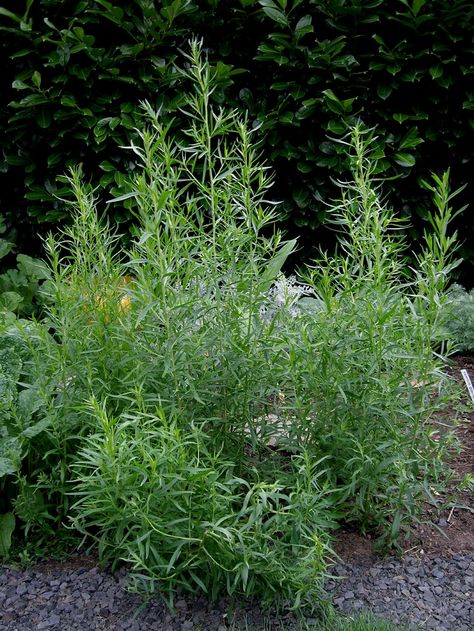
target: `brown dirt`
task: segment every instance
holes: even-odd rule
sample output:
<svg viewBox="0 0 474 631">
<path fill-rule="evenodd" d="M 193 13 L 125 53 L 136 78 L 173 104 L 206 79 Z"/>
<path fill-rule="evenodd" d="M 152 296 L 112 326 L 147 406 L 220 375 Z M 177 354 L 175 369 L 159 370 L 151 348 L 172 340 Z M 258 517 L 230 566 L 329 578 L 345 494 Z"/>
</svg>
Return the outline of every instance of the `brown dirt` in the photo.
<svg viewBox="0 0 474 631">
<path fill-rule="evenodd" d="M 59 559 L 47 558 L 36 563 L 35 564 L 34 569 L 48 575 L 56 571 L 67 570 L 72 571 L 85 568 L 90 569 L 99 566 L 99 559 L 96 552 L 89 554 L 83 553 L 81 554 L 73 552 L 72 555 L 64 559 Z"/>
<path fill-rule="evenodd" d="M 474 474 L 474 405 L 468 393 L 460 371 L 466 369 L 474 383 L 474 356 L 456 356 L 449 372 L 460 385 L 461 397 L 459 404 L 447 411 L 458 423 L 455 432 L 462 446 L 462 451 L 451 458 L 448 464 L 455 473 L 449 483 L 445 495 L 439 497 L 440 505 L 447 504 L 441 511 L 428 504 L 422 517 L 422 523 L 415 527 L 408 540 L 401 543 L 403 554 L 415 557 L 445 557 L 461 553 L 474 553 L 474 489 L 460 491 L 457 487 L 461 479 L 467 474 Z M 361 565 L 372 563 L 378 556 L 374 550 L 374 540 L 369 536 L 363 536 L 349 530 L 341 529 L 336 535 L 334 548 L 339 557 L 344 561 Z"/>
</svg>

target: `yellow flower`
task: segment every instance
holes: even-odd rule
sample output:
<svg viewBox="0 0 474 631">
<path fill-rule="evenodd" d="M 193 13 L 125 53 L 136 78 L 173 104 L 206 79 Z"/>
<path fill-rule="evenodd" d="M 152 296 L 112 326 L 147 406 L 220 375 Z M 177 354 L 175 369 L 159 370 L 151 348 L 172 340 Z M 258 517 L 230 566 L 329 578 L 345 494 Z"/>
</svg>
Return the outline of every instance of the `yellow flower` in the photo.
<svg viewBox="0 0 474 631">
<path fill-rule="evenodd" d="M 132 304 L 131 294 L 126 290 L 134 281 L 133 276 L 122 276 L 115 285 L 108 284 L 105 279 L 101 281 L 97 279 L 92 279 L 91 285 L 93 289 L 92 301 L 92 305 L 85 304 L 83 308 L 86 313 L 91 316 L 95 313 L 98 317 L 101 311 L 103 322 L 110 323 L 110 316 L 113 311 L 110 306 L 116 305 L 118 315 L 122 315 L 130 311 Z M 81 292 L 85 299 L 91 295 L 87 289 Z M 72 283 L 72 279 L 67 279 L 67 283 Z M 92 323 L 92 317 L 90 321 Z"/>
</svg>

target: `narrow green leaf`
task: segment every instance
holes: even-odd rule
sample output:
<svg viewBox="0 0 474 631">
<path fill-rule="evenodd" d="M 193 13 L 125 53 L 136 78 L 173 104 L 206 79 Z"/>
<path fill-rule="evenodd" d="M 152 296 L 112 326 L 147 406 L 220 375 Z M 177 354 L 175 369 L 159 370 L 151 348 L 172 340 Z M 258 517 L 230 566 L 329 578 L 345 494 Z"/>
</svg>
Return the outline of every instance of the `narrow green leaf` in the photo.
<svg viewBox="0 0 474 631">
<path fill-rule="evenodd" d="M 12 12 L 2 7 L 0 7 L 0 15 L 3 15 L 12 19 L 18 23 L 21 23 L 22 21 L 21 17 L 18 16 Z"/>
<path fill-rule="evenodd" d="M 132 198 L 136 198 L 138 195 L 138 193 L 134 191 L 135 192 L 130 192 L 114 198 L 107 200 L 107 202 L 105 203 L 110 203 L 123 201 Z"/>
</svg>

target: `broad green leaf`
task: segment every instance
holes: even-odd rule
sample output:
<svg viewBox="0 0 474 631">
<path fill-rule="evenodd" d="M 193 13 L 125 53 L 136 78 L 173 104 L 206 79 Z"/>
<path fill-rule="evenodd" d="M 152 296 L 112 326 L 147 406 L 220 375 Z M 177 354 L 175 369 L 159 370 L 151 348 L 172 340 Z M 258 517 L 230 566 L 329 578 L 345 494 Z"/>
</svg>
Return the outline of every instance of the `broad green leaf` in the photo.
<svg viewBox="0 0 474 631">
<path fill-rule="evenodd" d="M 3 310 L 14 312 L 21 304 L 23 300 L 22 296 L 16 292 L 8 291 L 0 294 L 0 311 Z"/>
<path fill-rule="evenodd" d="M 36 118 L 37 122 L 38 120 L 38 125 L 43 129 L 47 129 L 51 124 L 51 114 L 48 110 L 43 108 L 44 109 L 41 109 Z"/>
<path fill-rule="evenodd" d="M 289 90 L 294 84 L 294 82 L 285 81 L 283 82 L 276 82 L 271 84 L 270 89 L 277 91 L 289 91 Z"/>
<path fill-rule="evenodd" d="M 50 426 L 51 422 L 49 417 L 46 417 L 34 424 L 24 430 L 21 435 L 29 439 L 33 438 L 41 433 L 49 426 Z M 31 409 L 34 411 L 40 407 L 41 407 L 41 401 L 37 406 L 33 405 Z"/>
<path fill-rule="evenodd" d="M 297 242 L 296 238 L 284 244 L 278 251 L 274 257 L 268 262 L 263 275 L 264 279 L 271 282 L 277 277 L 289 256 L 294 252 Z"/>
<path fill-rule="evenodd" d="M 15 527 L 15 517 L 12 512 L 8 512 L 0 515 L 0 557 L 6 557 L 11 547 L 11 540 Z"/>
<path fill-rule="evenodd" d="M 12 82 L 12 88 L 19 90 L 27 89 L 31 89 L 31 88 L 28 84 L 23 81 L 17 79 Z"/>
<path fill-rule="evenodd" d="M 41 85 L 41 75 L 38 71 L 34 71 L 32 77 L 32 81 L 35 86 L 39 89 Z"/>
<path fill-rule="evenodd" d="M 115 171 L 117 167 L 107 160 L 105 160 L 99 164 L 99 166 L 103 171 L 108 172 L 113 172 Z"/>
<path fill-rule="evenodd" d="M 279 9 L 275 7 L 269 6 L 262 6 L 262 9 L 265 14 L 274 21 L 284 27 L 288 26 L 288 20 L 285 14 Z"/>
<path fill-rule="evenodd" d="M 386 46 L 384 39 L 379 35 L 377 34 L 375 34 L 371 37 L 383 48 L 387 47 Z"/>
<path fill-rule="evenodd" d="M 292 197 L 293 199 L 300 208 L 304 208 L 308 203 L 310 195 L 308 190 L 306 189 L 301 188 L 299 189 L 295 189 L 293 192 Z"/>
<path fill-rule="evenodd" d="M 327 90 L 323 90 L 323 94 L 329 99 L 339 104 L 341 103 L 339 99 L 337 98 L 332 89 L 325 89 Z"/>
<path fill-rule="evenodd" d="M 426 0 L 413 0 L 412 11 L 415 16 L 417 16 L 422 8 L 426 3 Z"/>
<path fill-rule="evenodd" d="M 344 122 L 339 119 L 340 120 L 331 119 L 333 120 L 330 120 L 327 126 L 328 131 L 338 135 L 343 134 L 347 132 L 347 126 Z"/>
<path fill-rule="evenodd" d="M 2 311 L 0 307 L 0 324 L 3 326 L 8 326 L 12 325 L 17 321 L 17 317 L 15 313 L 10 311 Z"/>
<path fill-rule="evenodd" d="M 305 312 L 310 313 L 316 313 L 322 310 L 325 304 L 324 301 L 318 298 L 308 297 L 302 297 L 298 302 L 298 306 Z"/>
<path fill-rule="evenodd" d="M 336 156 L 330 156 L 326 157 L 324 156 L 320 156 L 316 162 L 317 165 L 323 167 L 335 167 L 338 163 L 338 157 Z"/>
<path fill-rule="evenodd" d="M 396 163 L 403 167 L 412 167 L 415 165 L 416 161 L 413 155 L 408 153 L 403 152 L 399 152 L 394 155 L 394 159 Z"/>
<path fill-rule="evenodd" d="M 17 259 L 18 267 L 26 276 L 31 277 L 37 280 L 49 279 L 51 275 L 48 265 L 42 260 L 33 258 L 27 255 L 22 254 L 18 254 Z"/>
<path fill-rule="evenodd" d="M 377 93 L 381 98 L 385 100 L 391 94 L 393 89 L 392 85 L 388 84 L 379 84 L 377 87 Z"/>
<path fill-rule="evenodd" d="M 49 169 L 50 168 L 55 166 L 58 165 L 63 157 L 61 153 L 60 152 L 56 152 L 49 155 L 47 161 Z"/>
<path fill-rule="evenodd" d="M 300 171 L 302 173 L 310 173 L 313 169 L 311 165 L 307 162 L 299 161 L 297 164 L 298 171 Z"/>
<path fill-rule="evenodd" d="M 409 149 L 414 148 L 420 144 L 424 142 L 422 138 L 419 138 L 418 133 L 418 127 L 412 127 L 404 137 L 400 140 L 399 147 L 401 149 Z"/>
<path fill-rule="evenodd" d="M 406 120 L 410 118 L 410 116 L 402 113 L 394 113 L 393 115 L 393 119 L 400 123 L 402 123 Z"/>
<path fill-rule="evenodd" d="M 296 119 L 301 120 L 307 119 L 308 118 L 313 114 L 315 110 L 315 106 L 306 106 L 304 105 L 300 108 L 299 108 L 295 114 Z"/>
<path fill-rule="evenodd" d="M 12 459 L 5 456 L 0 456 L 0 479 L 5 476 L 14 474 L 17 470 L 17 465 Z"/>
<path fill-rule="evenodd" d="M 77 107 L 77 103 L 74 97 L 72 96 L 64 96 L 62 97 L 61 98 L 61 105 L 63 105 L 67 107 Z"/>
<path fill-rule="evenodd" d="M 441 65 L 437 64 L 437 65 L 430 67 L 429 72 L 433 79 L 436 79 L 442 76 L 444 71 Z"/>
<path fill-rule="evenodd" d="M 390 535 L 392 540 L 396 540 L 399 534 L 401 522 L 401 511 L 397 510 L 390 529 Z"/>
<path fill-rule="evenodd" d="M 14 244 L 9 242 L 4 239 L 0 239 L 0 259 L 4 258 L 11 250 L 12 249 Z"/>
<path fill-rule="evenodd" d="M 312 16 L 308 15 L 305 15 L 298 21 L 295 27 L 295 34 L 298 39 L 304 36 L 305 34 L 313 32 L 312 20 Z"/>
<path fill-rule="evenodd" d="M 38 394 L 37 390 L 33 388 L 29 388 L 19 392 L 17 404 L 17 412 L 22 423 L 28 423 L 35 412 L 36 412 L 42 407 L 42 401 Z M 34 436 L 35 434 L 28 435 L 24 433 L 25 436 L 30 437 Z M 37 434 L 43 429 L 38 429 Z"/>
<path fill-rule="evenodd" d="M 291 124 L 292 124 L 294 120 L 294 116 L 293 112 L 286 112 L 286 113 L 279 117 L 279 120 L 284 123 Z"/>
<path fill-rule="evenodd" d="M 24 98 L 18 103 L 13 102 L 10 105 L 15 108 L 22 107 L 27 107 L 41 105 L 45 104 L 49 102 L 48 98 L 40 94 L 31 94 Z"/>
</svg>

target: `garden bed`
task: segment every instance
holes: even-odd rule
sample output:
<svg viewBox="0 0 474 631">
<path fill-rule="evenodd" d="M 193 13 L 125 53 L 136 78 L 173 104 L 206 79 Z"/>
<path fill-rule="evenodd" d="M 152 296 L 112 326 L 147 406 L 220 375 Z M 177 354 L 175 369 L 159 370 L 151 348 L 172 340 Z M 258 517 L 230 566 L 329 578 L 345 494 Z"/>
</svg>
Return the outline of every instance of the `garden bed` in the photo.
<svg viewBox="0 0 474 631">
<path fill-rule="evenodd" d="M 447 504 L 440 512 L 429 506 L 423 518 L 434 522 L 421 524 L 415 528 L 409 540 L 404 542 L 402 556 L 381 556 L 374 551 L 373 539 L 342 528 L 335 537 L 335 549 L 341 560 L 332 570 L 341 580 L 329 580 L 326 586 L 336 608 L 345 613 L 358 612 L 369 608 L 377 615 L 397 623 L 420 625 L 424 628 L 441 630 L 468 631 L 474 627 L 474 511 L 474 488 L 457 492 L 457 484 L 463 477 L 474 472 L 474 408 L 467 394 L 453 409 L 452 415 L 461 415 L 461 422 L 456 431 L 464 450 L 449 463 L 456 474 L 448 486 L 445 497 L 440 497 L 440 504 Z M 4 567 L 0 577 L 0 627 L 8 631 L 33 629 L 108 630 L 146 631 L 166 629 L 180 631 L 223 631 L 227 629 L 300 628 L 296 619 L 290 615 L 274 618 L 262 612 L 259 607 L 242 606 L 223 599 L 216 605 L 209 604 L 205 598 L 178 598 L 174 614 L 157 597 L 144 605 L 140 597 L 125 590 L 126 576 L 125 568 L 114 574 L 97 569 L 97 557 L 84 555 L 71 558 L 64 562 L 45 561 L 32 568 L 22 570 Z M 452 375 L 462 383 L 460 369 L 465 368 L 474 375 L 474 357 L 456 357 L 452 370 Z M 314 620 L 310 617 L 304 622 L 310 627 Z"/>
<path fill-rule="evenodd" d="M 341 229 L 339 249 L 333 258 L 320 251 L 314 265 L 292 278 L 281 273 L 298 244 L 272 229 L 276 210 L 266 196 L 272 181 L 246 122 L 213 106 L 214 72 L 201 55 L 201 44 L 194 40 L 181 72 L 194 89 L 184 98 L 190 123 L 183 142 L 171 137 L 158 112 L 146 103 L 143 126 L 128 149 L 140 160 L 125 192 L 114 203 L 135 199 L 138 224 L 127 246 L 99 216 L 96 197 L 78 167 L 64 178 L 74 196 L 72 224 L 45 242 L 48 264 L 43 320 L 17 321 L 14 311 L 5 314 L 0 362 L 5 404 L 0 411 L 1 556 L 11 561 L 14 548 L 22 561 L 48 557 L 47 549 L 61 549 L 73 536 L 94 544 L 103 567 L 124 568 L 116 575 L 91 567 L 45 566 L 23 571 L 8 569 L 1 575 L 3 616 L 7 628 L 150 628 L 209 629 L 227 627 L 228 600 L 269 605 L 277 624 L 283 622 L 275 610 L 319 611 L 324 583 L 342 610 L 373 605 L 381 616 L 392 616 L 394 603 L 387 591 L 405 603 L 399 615 L 423 624 L 470 623 L 471 558 L 443 548 L 443 555 L 427 544 L 435 538 L 426 524 L 413 534 L 403 558 L 375 558 L 370 541 L 355 545 L 351 534 L 336 530 L 351 523 L 361 532 L 376 533 L 385 549 L 399 545 L 420 513 L 446 531 L 461 520 L 452 491 L 473 492 L 471 471 L 450 475 L 444 464 L 453 452 L 452 417 L 465 403 L 445 412 L 450 391 L 443 358 L 432 351 L 449 337 L 445 323 L 450 319 L 449 274 L 455 267 L 456 235 L 448 236 L 454 213 L 448 171 L 426 183 L 435 208 L 414 268 L 406 269 L 406 249 L 399 216 L 383 203 L 377 158 L 372 151 L 375 132 L 358 123 L 340 142 L 352 159 L 351 180 L 341 182 L 341 200 L 330 207 L 334 223 Z M 229 628 L 257 628 L 264 623 L 259 607 L 248 609 Z M 123 591 L 124 579 L 152 599 L 140 610 L 140 600 Z M 372 566 L 365 575 L 356 552 L 364 549 Z M 330 545 L 335 529 L 341 562 L 336 567 Z M 169 615 L 158 595 L 178 612 Z M 349 578 L 334 582 L 327 570 Z M 343 631 L 338 622 L 324 631 Z M 429 497 L 435 512 L 423 503 Z"/>
<path fill-rule="evenodd" d="M 458 484 L 465 476 L 474 474 L 474 405 L 465 390 L 460 371 L 464 368 L 474 376 L 474 358 L 470 356 L 457 356 L 450 371 L 466 392 L 457 405 L 450 410 L 453 419 L 459 416 L 460 424 L 455 430 L 463 449 L 449 463 L 455 474 L 447 486 L 446 493 L 439 497 L 440 510 L 428 504 L 420 525 L 415 527 L 409 539 L 400 542 L 404 551 L 401 557 L 382 557 L 374 551 L 374 541 L 349 530 L 342 530 L 336 535 L 335 549 L 342 561 L 335 567 L 337 575 L 345 578 L 340 582 L 331 582 L 329 586 L 336 606 L 345 613 L 367 607 L 395 622 L 414 623 L 430 629 L 471 630 L 474 626 L 474 488 L 459 490 Z"/>
<path fill-rule="evenodd" d="M 458 418 L 460 423 L 455 431 L 463 450 L 449 460 L 449 465 L 456 474 L 447 486 L 445 497 L 439 497 L 440 506 L 446 505 L 439 511 L 428 503 L 422 519 L 425 523 L 415 526 L 408 541 L 399 541 L 405 554 L 418 558 L 465 554 L 474 554 L 474 488 L 460 490 L 456 487 L 465 475 L 474 475 L 474 404 L 470 399 L 465 387 L 460 371 L 466 368 L 473 379 L 474 373 L 474 356 L 457 356 L 449 372 L 459 383 L 465 394 L 456 406 L 450 408 L 442 416 L 450 415 L 452 420 Z M 343 529 L 336 535 L 335 550 L 346 563 L 370 562 L 378 558 L 373 548 L 374 540 L 369 537 L 363 537 L 352 531 Z"/>
</svg>

